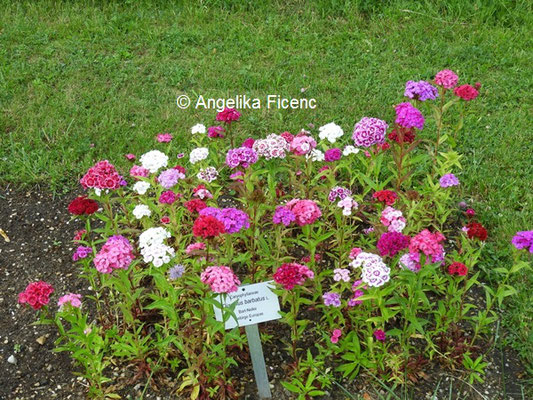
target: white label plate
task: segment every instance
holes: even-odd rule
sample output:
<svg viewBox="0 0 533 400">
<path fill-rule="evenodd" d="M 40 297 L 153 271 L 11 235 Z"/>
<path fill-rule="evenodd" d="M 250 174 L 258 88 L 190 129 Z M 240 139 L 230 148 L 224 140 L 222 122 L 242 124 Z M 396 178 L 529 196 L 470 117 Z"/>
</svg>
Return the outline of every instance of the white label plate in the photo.
<svg viewBox="0 0 533 400">
<path fill-rule="evenodd" d="M 236 292 L 227 294 L 224 302 L 225 306 L 229 306 L 235 302 L 238 301 L 234 311 L 238 321 L 232 316 L 225 322 L 225 329 L 231 329 L 237 326 L 241 327 L 245 326 L 273 320 L 280 319 L 281 315 L 279 314 L 280 308 L 278 297 L 270 289 L 275 286 L 272 281 L 240 286 Z M 218 307 L 214 307 L 215 316 L 217 321 L 223 321 L 221 311 Z"/>
</svg>

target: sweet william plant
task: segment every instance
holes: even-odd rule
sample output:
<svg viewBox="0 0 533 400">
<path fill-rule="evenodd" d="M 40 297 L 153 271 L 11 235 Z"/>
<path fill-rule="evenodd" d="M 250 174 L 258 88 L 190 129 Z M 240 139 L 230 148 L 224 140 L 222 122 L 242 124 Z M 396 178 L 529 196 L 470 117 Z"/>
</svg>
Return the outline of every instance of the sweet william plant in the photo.
<svg viewBox="0 0 533 400">
<path fill-rule="evenodd" d="M 429 361 L 437 359 L 454 369 L 462 367 L 471 382 L 483 380 L 483 341 L 497 317 L 493 307 L 515 292 L 508 277 L 524 268 L 530 268 L 533 236 L 530 231 L 519 231 L 511 243 L 518 249 L 514 266 L 495 270 L 502 278 L 499 287 L 487 288 L 485 307 L 469 303 L 467 293 L 480 283 L 478 265 L 488 232 L 461 200 L 461 155 L 454 150 L 469 102 L 478 98 L 480 85 L 458 85 L 459 78 L 451 69 L 438 72 L 433 81 L 407 81 L 403 99 L 395 107 L 395 119 L 388 121 L 372 116 L 362 117 L 355 125 L 350 139 L 333 121 L 319 128 L 318 132 L 281 133 L 251 138 L 237 127 L 242 114 L 231 108 L 218 113 L 212 127 L 198 124 L 191 128 L 190 148 L 177 148 L 170 133 L 157 134 L 158 148 L 139 156 L 125 155 L 133 164 L 129 172 L 121 173 L 107 160 L 97 162 L 79 181 L 86 194 L 73 200 L 67 209 L 85 225 L 73 238 L 78 247 L 72 257 L 94 291 L 84 297 L 75 293 L 60 296 L 57 307 L 49 302 L 55 290 L 45 282 L 33 282 L 19 295 L 19 302 L 39 311 L 39 323 L 56 324 L 59 334 L 55 350 L 70 352 L 88 383 L 88 395 L 97 398 L 115 398 L 118 383 L 112 380 L 109 365 L 121 365 L 130 371 L 130 383 L 147 382 L 158 391 L 164 386 L 194 399 L 238 399 L 241 388 L 231 374 L 247 347 L 244 332 L 239 327 L 226 331 L 223 322 L 234 317 L 235 303 L 225 307 L 225 296 L 244 284 L 273 280 L 282 304 L 282 319 L 276 333 L 285 344 L 289 364 L 283 386 L 303 398 L 322 395 L 336 378 L 369 375 L 404 385 L 420 380 Z M 213 308 L 221 308 L 224 321 L 216 321 Z M 428 117 L 434 118 L 433 131 L 427 128 Z"/>
</svg>

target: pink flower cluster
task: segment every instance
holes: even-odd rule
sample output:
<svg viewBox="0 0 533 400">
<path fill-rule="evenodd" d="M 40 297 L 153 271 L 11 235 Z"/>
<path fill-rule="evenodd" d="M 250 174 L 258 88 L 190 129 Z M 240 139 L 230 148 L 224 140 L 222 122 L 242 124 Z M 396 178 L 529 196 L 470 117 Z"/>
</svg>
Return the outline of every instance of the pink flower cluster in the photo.
<svg viewBox="0 0 533 400">
<path fill-rule="evenodd" d="M 169 143 L 172 139 L 173 138 L 171 134 L 169 133 L 163 133 L 157 135 L 157 141 L 160 143 Z"/>
<path fill-rule="evenodd" d="M 257 152 L 258 156 L 263 157 L 268 160 L 274 158 L 280 158 L 282 159 L 286 157 L 286 153 L 289 151 L 290 147 L 289 143 L 285 140 L 282 136 L 274 134 L 270 134 L 264 139 L 260 139 L 254 142 L 252 148 Z"/>
<path fill-rule="evenodd" d="M 84 189 L 90 188 L 103 189 L 117 189 L 121 186 L 125 185 L 125 181 L 118 173 L 113 165 L 106 160 L 104 160 L 99 162 L 89 169 L 85 175 L 81 178 L 80 182 Z"/>
<path fill-rule="evenodd" d="M 295 215 L 295 219 L 296 223 L 300 226 L 308 225 L 314 223 L 322 214 L 320 209 L 314 201 L 310 200 L 305 200 L 293 199 L 287 203 L 285 207 L 286 207 Z"/>
<path fill-rule="evenodd" d="M 72 307 L 79 308 L 81 307 L 81 294 L 78 294 L 70 293 L 68 294 L 63 296 L 58 299 L 58 305 L 61 310 L 65 304 L 70 304 Z"/>
<path fill-rule="evenodd" d="M 116 235 L 109 238 L 95 257 L 93 261 L 97 270 L 102 273 L 109 274 L 115 269 L 127 269 L 133 260 L 134 259 L 133 248 L 128 239 L 120 235 Z"/>
<path fill-rule="evenodd" d="M 290 143 L 290 150 L 296 155 L 305 155 L 310 153 L 316 147 L 317 143 L 312 137 L 307 135 L 307 132 L 303 131 L 295 136 L 293 140 Z"/>
<path fill-rule="evenodd" d="M 444 249 L 442 243 L 446 238 L 439 232 L 432 233 L 427 229 L 425 229 L 412 238 L 409 245 L 409 252 L 412 260 L 420 264 L 420 257 L 421 253 L 425 254 L 428 258 L 426 263 L 443 261 L 444 257 Z"/>
<path fill-rule="evenodd" d="M 148 177 L 148 176 L 150 172 L 149 170 L 143 167 L 137 165 L 133 165 L 135 166 L 132 166 L 129 172 L 130 176 L 135 177 Z"/>
<path fill-rule="evenodd" d="M 195 243 L 188 245 L 185 251 L 187 255 L 195 255 L 196 252 L 202 251 L 206 249 L 206 247 L 205 243 L 201 242 L 196 242 L 198 243 Z"/>
<path fill-rule="evenodd" d="M 212 266 L 205 269 L 201 274 L 201 281 L 205 284 L 209 285 L 212 291 L 216 293 L 229 293 L 237 291 L 239 286 L 241 282 L 230 268 L 226 266 Z"/>
<path fill-rule="evenodd" d="M 38 310 L 49 303 L 50 296 L 54 291 L 53 287 L 49 284 L 43 281 L 37 281 L 29 284 L 23 292 L 19 293 L 18 298 L 18 304 L 29 304 L 33 309 Z"/>
<path fill-rule="evenodd" d="M 456 86 L 458 81 L 458 77 L 453 71 L 446 69 L 441 71 L 440 71 L 436 74 L 435 79 L 435 83 L 440 86 L 444 87 L 446 89 L 451 89 Z"/>
<path fill-rule="evenodd" d="M 406 220 L 403 216 L 402 212 L 388 205 L 382 212 L 380 220 L 382 224 L 388 227 L 388 232 L 402 232 L 406 225 Z"/>
<path fill-rule="evenodd" d="M 359 122 L 355 124 L 352 137 L 356 146 L 369 147 L 375 144 L 384 144 L 386 132 L 388 125 L 385 121 L 375 118 L 367 117 L 363 117 Z"/>
<path fill-rule="evenodd" d="M 273 276 L 274 281 L 284 287 L 284 289 L 289 290 L 293 289 L 297 285 L 301 285 L 308 279 L 314 279 L 314 273 L 306 266 L 301 264 L 293 263 L 285 263 L 278 268 Z"/>
</svg>

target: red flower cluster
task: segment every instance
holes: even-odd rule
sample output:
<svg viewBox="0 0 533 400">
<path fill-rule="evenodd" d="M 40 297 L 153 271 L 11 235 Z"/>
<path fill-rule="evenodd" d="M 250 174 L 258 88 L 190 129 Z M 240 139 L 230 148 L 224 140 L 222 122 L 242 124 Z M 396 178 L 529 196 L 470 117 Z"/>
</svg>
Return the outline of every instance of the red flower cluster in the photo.
<svg viewBox="0 0 533 400">
<path fill-rule="evenodd" d="M 295 136 L 289 132 L 287 131 L 284 132 L 279 135 L 284 138 L 286 142 L 290 144 L 293 140 Z"/>
<path fill-rule="evenodd" d="M 90 215 L 94 213 L 98 210 L 98 205 L 96 201 L 86 198 L 86 196 L 79 196 L 70 203 L 68 207 L 68 211 L 72 214 L 77 215 L 84 215 L 82 214 Z"/>
<path fill-rule="evenodd" d="M 75 232 L 75 235 L 73 239 L 74 242 L 77 242 L 82 240 L 84 236 L 87 232 L 85 229 L 83 229 Z"/>
<path fill-rule="evenodd" d="M 414 128 L 407 128 L 399 127 L 399 130 L 397 129 L 392 130 L 388 135 L 388 139 L 392 141 L 394 141 L 399 144 L 406 143 L 413 143 L 415 139 L 415 135 Z M 402 136 L 403 133 L 403 138 Z"/>
<path fill-rule="evenodd" d="M 468 269 L 465 264 L 463 264 L 459 262 L 453 262 L 448 268 L 448 273 L 451 275 L 465 276 L 468 272 Z"/>
<path fill-rule="evenodd" d="M 232 108 L 225 108 L 223 111 L 219 112 L 216 116 L 216 120 L 219 121 L 223 121 L 227 123 L 231 123 L 233 121 L 238 121 L 241 115 L 236 109 Z"/>
<path fill-rule="evenodd" d="M 206 203 L 203 201 L 199 199 L 193 199 L 184 203 L 184 205 L 188 210 L 189 212 L 193 213 L 197 213 L 203 209 L 207 207 Z"/>
<path fill-rule="evenodd" d="M 38 310 L 49 303 L 50 296 L 54 291 L 53 287 L 49 284 L 43 281 L 35 282 L 29 284 L 23 292 L 19 293 L 18 300 L 18 304 L 29 304 L 33 309 Z"/>
<path fill-rule="evenodd" d="M 87 173 L 82 178 L 80 182 L 84 189 L 90 188 L 107 189 L 118 189 L 120 186 L 123 179 L 118 173 L 113 165 L 106 160 L 99 162 L 89 169 Z"/>
<path fill-rule="evenodd" d="M 185 175 L 186 173 L 186 169 L 182 166 L 178 165 L 172 168 L 176 170 L 177 170 L 183 174 Z"/>
<path fill-rule="evenodd" d="M 285 263 L 280 266 L 277 270 L 273 276 L 275 282 L 283 286 L 287 290 L 291 290 L 297 285 L 302 285 L 307 278 L 312 279 L 314 276 L 314 274 L 307 266 L 295 263 Z"/>
<path fill-rule="evenodd" d="M 200 215 L 195 221 L 193 225 L 193 232 L 194 236 L 205 238 L 213 238 L 225 233 L 225 227 L 223 223 L 216 218 L 212 216 L 206 215 Z"/>
<path fill-rule="evenodd" d="M 466 227 L 467 231 L 467 235 L 469 239 L 473 239 L 476 238 L 482 241 L 486 240 L 488 235 L 486 230 L 483 226 L 483 225 L 477 222 L 469 222 Z"/>
<path fill-rule="evenodd" d="M 454 94 L 459 97 L 466 101 L 469 101 L 475 99 L 479 94 L 478 90 L 472 86 L 467 84 L 454 88 Z"/>
<path fill-rule="evenodd" d="M 393 205 L 398 196 L 395 192 L 388 190 L 382 190 L 374 193 L 372 197 L 377 200 L 384 203 L 388 206 L 389 206 Z"/>
</svg>

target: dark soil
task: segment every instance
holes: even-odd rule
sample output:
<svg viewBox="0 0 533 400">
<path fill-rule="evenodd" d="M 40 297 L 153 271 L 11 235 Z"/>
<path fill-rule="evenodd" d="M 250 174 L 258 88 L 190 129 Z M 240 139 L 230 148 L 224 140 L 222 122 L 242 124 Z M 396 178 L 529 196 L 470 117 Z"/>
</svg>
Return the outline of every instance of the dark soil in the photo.
<svg viewBox="0 0 533 400">
<path fill-rule="evenodd" d="M 54 198 L 51 193 L 35 190 L 26 192 L 1 189 L 0 194 L 0 227 L 8 237 L 9 241 L 0 236 L 0 342 L 0 400 L 17 399 L 85 399 L 86 387 L 84 381 L 74 374 L 77 369 L 67 353 L 53 353 L 57 332 L 50 326 L 33 326 L 36 316 L 35 311 L 17 305 L 17 296 L 31 281 L 44 280 L 53 285 L 57 296 L 70 292 L 86 294 L 89 290 L 87 283 L 80 278 L 78 267 L 70 258 L 75 248 L 72 239 L 75 231 L 82 228 L 80 221 L 72 221 L 66 209 L 67 204 L 75 195 Z M 397 391 L 401 398 L 430 399 L 436 390 L 438 399 L 522 399 L 522 391 L 525 372 L 517 353 L 510 349 L 487 345 L 489 365 L 486 370 L 485 384 L 468 385 L 466 374 L 445 368 L 437 362 L 428 363 L 424 369 L 425 376 L 404 391 Z M 290 399 L 294 397 L 281 386 L 280 381 L 285 377 L 291 361 L 282 343 L 278 338 L 290 335 L 285 327 L 277 321 L 260 325 L 261 332 L 275 336 L 263 345 L 274 400 Z M 338 380 L 323 398 L 328 399 L 362 398 L 366 400 L 387 397 L 388 393 L 378 382 L 363 373 L 354 381 Z M 235 373 L 242 399 L 256 399 L 253 373 L 247 351 L 236 354 L 242 365 Z M 148 387 L 144 399 L 160 399 L 177 398 L 169 392 L 180 382 L 172 382 L 167 389 L 157 392 Z M 125 386 L 120 392 L 123 398 L 140 398 L 144 382 Z M 117 382 L 126 381 L 123 377 L 129 373 L 128 369 L 118 367 L 108 375 L 117 377 Z M 312 348 L 314 343 L 305 340 L 300 346 Z M 16 357 L 16 365 L 8 362 L 9 356 Z"/>
</svg>

